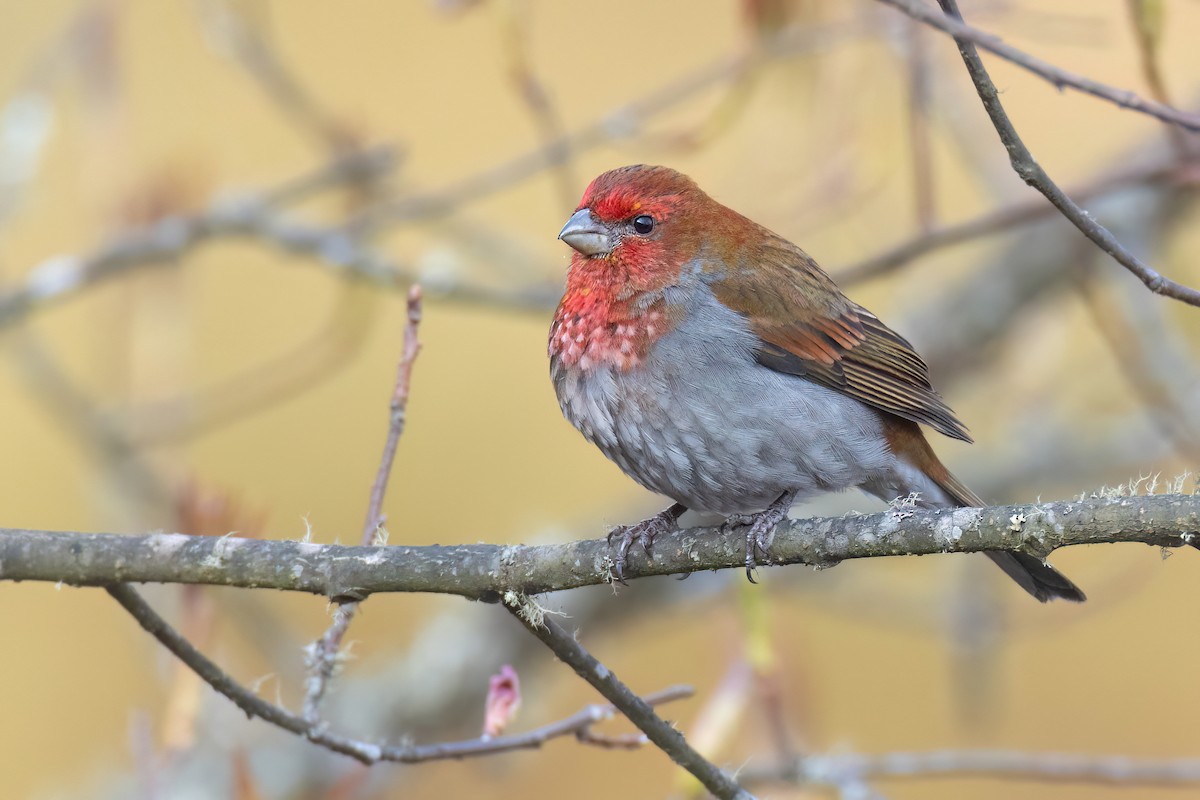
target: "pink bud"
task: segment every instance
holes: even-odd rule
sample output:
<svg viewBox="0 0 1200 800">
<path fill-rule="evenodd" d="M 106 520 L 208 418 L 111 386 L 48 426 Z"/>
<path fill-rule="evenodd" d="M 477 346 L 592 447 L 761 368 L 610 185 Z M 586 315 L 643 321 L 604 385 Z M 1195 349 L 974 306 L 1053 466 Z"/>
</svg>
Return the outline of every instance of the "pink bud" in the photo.
<svg viewBox="0 0 1200 800">
<path fill-rule="evenodd" d="M 491 738 L 501 735 L 520 707 L 521 699 L 519 677 L 511 665 L 503 665 L 499 673 L 490 677 L 485 709 L 485 718 L 482 738 Z"/>
</svg>

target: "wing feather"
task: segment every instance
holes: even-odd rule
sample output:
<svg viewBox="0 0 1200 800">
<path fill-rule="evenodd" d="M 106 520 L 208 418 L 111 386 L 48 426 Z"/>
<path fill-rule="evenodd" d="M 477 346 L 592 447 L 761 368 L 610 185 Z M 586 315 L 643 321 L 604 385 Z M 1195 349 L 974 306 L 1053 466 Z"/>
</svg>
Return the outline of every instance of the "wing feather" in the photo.
<svg viewBox="0 0 1200 800">
<path fill-rule="evenodd" d="M 899 417 L 930 426 L 948 436 L 970 442 L 968 431 L 931 385 L 927 366 L 909 342 L 865 309 L 846 298 L 829 277 L 806 253 L 780 237 L 768 233 L 765 243 L 747 255 L 740 271 L 711 284 L 718 301 L 746 316 L 761 345 L 756 355 L 759 364 L 780 372 L 804 377 Z"/>
</svg>

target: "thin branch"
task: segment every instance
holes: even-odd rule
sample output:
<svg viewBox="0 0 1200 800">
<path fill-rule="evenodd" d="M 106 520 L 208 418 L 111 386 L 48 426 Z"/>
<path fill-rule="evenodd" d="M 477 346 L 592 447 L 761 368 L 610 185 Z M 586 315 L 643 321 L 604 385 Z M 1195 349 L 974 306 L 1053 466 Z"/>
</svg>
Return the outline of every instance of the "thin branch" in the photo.
<svg viewBox="0 0 1200 800">
<path fill-rule="evenodd" d="M 1137 45 L 1143 78 L 1153 99 L 1166 106 L 1174 105 L 1162 73 L 1159 57 L 1165 11 L 1158 0 L 1126 0 L 1135 41 Z M 1172 149 L 1181 159 L 1187 157 L 1189 150 L 1186 133 L 1172 126 L 1168 131 Z"/>
<path fill-rule="evenodd" d="M 952 16 L 939 14 L 917 0 L 878 0 L 921 22 L 950 34 L 959 42 L 961 50 L 966 45 L 973 53 L 976 45 L 1048 81 L 1060 90 L 1069 87 L 1110 102 L 1120 107 L 1142 113 L 1193 132 L 1200 132 L 1200 115 L 1181 111 L 1168 106 L 1141 98 L 1135 92 L 1115 88 L 1075 73 L 1070 72 L 1006 44 L 996 36 L 965 24 L 955 8 Z M 948 4 L 941 3 L 945 11 Z"/>
<path fill-rule="evenodd" d="M 350 365 L 372 331 L 381 294 L 360 292 L 351 284 L 343 284 L 336 293 L 326 316 L 313 331 L 281 352 L 274 353 L 247 367 L 223 376 L 209 383 L 162 397 L 107 410 L 105 420 L 121 428 L 132 444 L 143 448 L 191 439 L 277 405 L 284 398 L 292 399 L 334 379 Z"/>
<path fill-rule="evenodd" d="M 332 751 L 349 756 L 365 764 L 380 762 L 415 763 L 489 755 L 517 750 L 538 748 L 549 740 L 589 730 L 593 725 L 618 715 L 618 709 L 611 705 L 590 705 L 570 717 L 525 733 L 491 738 L 482 738 L 428 745 L 384 745 L 354 739 L 328 731 L 324 723 L 314 723 L 262 699 L 222 670 L 175 630 L 129 585 L 120 584 L 107 587 L 108 592 L 133 616 L 144 629 L 192 669 L 218 692 L 228 698 L 251 718 L 257 717 Z M 648 707 L 691 696 L 694 690 L 686 686 L 675 686 L 637 700 Z"/>
<path fill-rule="evenodd" d="M 906 27 L 905 33 L 907 48 L 907 79 L 908 101 L 907 106 L 909 145 L 912 161 L 914 188 L 914 204 L 918 228 L 924 232 L 932 231 L 936 223 L 936 200 L 931 129 L 929 116 L 931 97 L 931 75 L 928 44 L 924 28 L 915 21 L 910 21 Z"/>
<path fill-rule="evenodd" d="M 885 251 L 835 271 L 839 284 L 847 285 L 868 280 L 888 274 L 925 255 L 943 248 L 1010 231 L 1020 226 L 1050 217 L 1056 213 L 1056 208 L 1039 199 L 1031 199 L 989 211 L 969 220 L 933 229 Z M 1073 191 L 1071 195 L 1079 201 L 1094 200 L 1127 188 L 1157 184 L 1185 173 L 1179 162 L 1173 160 L 1124 170 Z"/>
<path fill-rule="evenodd" d="M 413 366 L 421 348 L 419 329 L 422 314 L 420 286 L 410 287 L 407 299 L 407 320 L 403 340 L 403 349 L 391 398 L 388 430 L 382 455 L 371 490 L 361 541 L 363 547 L 382 543 L 377 541 L 384 521 L 382 508 L 398 444 L 404 430 Z M 333 622 L 320 638 L 309 645 L 306 651 L 306 660 L 309 671 L 304 708 L 304 718 L 314 722 L 318 719 L 318 708 L 324 696 L 328 683 L 340 662 L 339 653 L 346 632 L 357 612 L 358 602 L 350 602 L 341 605 L 335 612 Z"/>
<path fill-rule="evenodd" d="M 1097 280 L 1085 256 L 1077 266 L 1077 286 L 1093 325 L 1111 354 L 1129 390 L 1139 399 L 1142 410 L 1164 439 L 1187 464 L 1200 461 L 1200 411 L 1195 402 L 1200 386 L 1200 376 L 1193 367 L 1190 350 L 1157 315 L 1157 303 L 1136 313 L 1135 304 L 1152 304 L 1154 300 L 1139 293 L 1135 296 L 1123 294 L 1125 308 Z"/>
<path fill-rule="evenodd" d="M 739 53 L 716 60 L 663 85 L 632 101 L 616 108 L 585 127 L 548 142 L 536 149 L 437 190 L 403 197 L 365 209 L 352 224 L 365 230 L 442 216 L 463 205 L 503 190 L 545 170 L 565 163 L 579 152 L 637 136 L 648 121 L 680 105 L 713 86 L 736 82 L 765 63 L 796 55 L 825 49 L 851 38 L 867 35 L 877 29 L 877 25 L 857 20 L 852 22 L 788 28 L 767 38 L 749 54 Z"/>
<path fill-rule="evenodd" d="M 996 750 L 949 750 L 924 753 L 895 753 L 873 756 L 851 754 L 813 755 L 802 757 L 791 763 L 773 767 L 749 767 L 738 775 L 745 784 L 768 783 L 839 786 L 845 783 L 879 779 L 992 778 L 1009 780 L 1117 785 L 1176 786 L 1200 783 L 1200 758 L 1140 759 L 1116 755 L 1087 755 L 1060 753 L 1030 753 Z"/>
<path fill-rule="evenodd" d="M 960 53 L 984 106 L 1008 152 L 1013 169 L 1025 182 L 1039 191 L 1086 236 L 1142 281 L 1153 292 L 1180 300 L 1191 305 L 1200 306 L 1200 290 L 1188 287 L 1166 278 L 1125 249 L 1117 239 L 1088 213 L 1067 197 L 1035 160 L 1020 138 L 999 101 L 999 95 L 979 57 L 976 49 L 969 39 L 957 39 Z M 957 19 L 961 18 L 954 0 L 938 0 L 947 15 Z M 882 0 L 897 5 L 901 4 L 901 0 Z"/>
<path fill-rule="evenodd" d="M 736 80 L 762 63 L 828 47 L 847 38 L 869 34 L 875 27 L 858 22 L 789 29 L 765 41 L 750 58 L 742 54 L 722 58 L 616 109 L 583 129 L 557 138 L 532 151 L 437 190 L 373 203 L 339 226 L 324 226 L 283 217 L 274 206 L 335 183 L 359 184 L 370 174 L 392 168 L 391 151 L 369 150 L 342 157 L 313 175 L 294 180 L 277 189 L 233 203 L 216 203 L 199 215 L 169 217 L 144 228 L 127 232 L 90 254 L 53 256 L 30 270 L 23 286 L 0 294 L 0 329 L 37 308 L 72 295 L 93 283 L 143 266 L 169 264 L 205 242 L 220 238 L 255 238 L 289 253 L 317 259 L 346 274 L 387 287 L 407 286 L 417 279 L 410 271 L 363 246 L 359 239 L 382 227 L 441 217 L 465 204 L 510 187 L 546 169 L 563 164 L 577 152 L 634 136 L 648 120 L 682 103 L 714 85 Z M 426 295 L 471 304 L 539 311 L 552 310 L 561 291 L 558 285 L 505 291 L 454 280 L 435 280 L 423 278 Z M 372 159 L 383 159 L 364 175 L 363 164 L 372 165 Z"/>
<path fill-rule="evenodd" d="M 159 533 L 141 536 L 32 530 L 0 529 L 0 580 L 28 580 L 104 586 L 116 583 L 193 583 L 308 592 L 343 602 L 382 592 L 444 593 L 495 601 L 506 591 L 533 594 L 610 583 L 610 552 L 605 538 L 549 545 L 442 545 L 369 547 Z M 888 511 L 871 515 L 788 520 L 778 527 L 771 548 L 771 564 L 805 564 L 826 567 L 857 558 L 1000 550 L 1031 552 L 1043 556 L 1062 546 L 1136 541 L 1158 547 L 1196 546 L 1200 532 L 1200 493 L 1125 497 L 1112 492 L 1079 500 L 966 509 Z M 657 537 L 650 556 L 631 549 L 626 579 L 744 567 L 744 538 L 715 526 L 689 529 Z M 1183 490 L 1182 478 L 1171 487 L 1176 493 Z"/>
<path fill-rule="evenodd" d="M 496 13 L 499 18 L 502 51 L 508 79 L 528 112 L 543 144 L 552 143 L 566 135 L 561 113 L 534 66 L 529 47 L 530 10 L 524 3 L 510 2 L 496 5 Z M 554 176 L 559 200 L 566 207 L 574 203 L 577 187 L 568 159 L 554 167 Z"/>
<path fill-rule="evenodd" d="M 200 7 L 201 21 L 212 35 L 212 39 L 222 46 L 229 57 L 239 63 L 281 112 L 293 122 L 296 128 L 310 135 L 335 152 L 346 149 L 351 144 L 346 130 L 317 102 L 312 93 L 289 67 L 270 38 L 262 22 L 249 19 L 243 11 L 226 2 L 211 2 Z"/>
<path fill-rule="evenodd" d="M 406 425 L 406 415 L 414 363 L 421 349 L 419 328 L 422 317 L 422 293 L 419 286 L 414 285 L 408 292 L 406 310 L 406 325 L 403 337 L 403 350 L 397 369 L 397 374 L 389 407 L 389 427 L 381 459 L 371 490 L 369 503 L 361 539 L 363 546 L 372 545 L 384 520 L 382 508 L 397 447 Z"/>
<path fill-rule="evenodd" d="M 657 715 L 649 704 L 633 692 L 608 669 L 579 644 L 575 637 L 560 626 L 526 596 L 511 592 L 506 594 L 503 601 L 506 608 L 524 627 L 550 649 L 556 656 L 601 693 L 653 742 L 678 764 L 689 771 L 715 796 L 722 799 L 749 800 L 753 797 L 738 785 L 730 775 L 707 760 L 691 746 L 677 729 Z"/>
<path fill-rule="evenodd" d="M 217 201 L 206 211 L 193 215 L 171 215 L 145 227 L 124 232 L 90 254 L 54 256 L 31 269 L 21 286 L 0 294 L 0 327 L 12 323 L 36 306 L 63 299 L 93 283 L 147 265 L 172 263 L 201 245 L 218 238 L 255 238 L 292 254 L 308 256 L 328 263 L 335 267 L 385 284 L 408 283 L 410 277 L 391 261 L 368 250 L 343 228 L 308 223 L 286 217 L 277 206 L 332 185 L 360 183 L 365 171 L 386 171 L 394 161 L 391 150 L 377 148 L 337 159 L 310 174 L 289 181 L 258 196 L 246 196 L 234 201 Z"/>
</svg>

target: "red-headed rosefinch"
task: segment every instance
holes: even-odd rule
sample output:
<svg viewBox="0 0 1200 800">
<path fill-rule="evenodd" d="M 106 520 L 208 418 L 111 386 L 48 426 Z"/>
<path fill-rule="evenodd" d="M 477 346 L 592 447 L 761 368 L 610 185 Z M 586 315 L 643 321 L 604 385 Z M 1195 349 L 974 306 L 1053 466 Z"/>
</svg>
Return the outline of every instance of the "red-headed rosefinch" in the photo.
<svg viewBox="0 0 1200 800">
<path fill-rule="evenodd" d="M 708 197 L 690 178 L 665 167 L 629 166 L 596 177 L 559 235 L 575 251 L 549 337 L 551 375 L 564 416 L 640 485 L 676 500 L 670 508 L 642 523 L 617 529 L 616 575 L 620 579 L 631 541 L 648 547 L 655 535 L 673 529 L 686 509 L 719 513 L 747 525 L 746 563 L 748 575 L 794 501 L 818 493 L 855 487 L 885 500 L 912 495 L 926 508 L 985 505 L 938 461 L 919 425 L 923 424 L 953 438 L 971 441 L 965 428 L 931 386 L 926 365 L 905 339 L 848 298 L 802 249 Z M 1026 553 L 988 552 L 989 557 L 1039 601 L 1059 597 L 1080 602 L 1085 596 L 1070 580 L 1042 560 Z"/>
</svg>

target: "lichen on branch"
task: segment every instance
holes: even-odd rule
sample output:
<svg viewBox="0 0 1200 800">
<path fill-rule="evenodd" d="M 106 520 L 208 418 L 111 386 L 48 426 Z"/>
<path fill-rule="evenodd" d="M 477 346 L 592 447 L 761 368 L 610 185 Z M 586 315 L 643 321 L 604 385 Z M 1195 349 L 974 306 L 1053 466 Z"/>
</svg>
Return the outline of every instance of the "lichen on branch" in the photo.
<svg viewBox="0 0 1200 800">
<path fill-rule="evenodd" d="M 604 538 L 545 545 L 351 546 L 259 539 L 199 537 L 162 533 L 132 536 L 76 532 L 0 529 L 0 581 L 45 581 L 75 585 L 106 586 L 121 582 L 207 584 L 306 592 L 345 602 L 384 592 L 444 593 L 495 601 L 508 591 L 529 595 L 609 582 L 609 550 Z M 1058 548 L 1086 544 L 1134 542 L 1163 547 L 1200 546 L 1200 494 L 1116 496 L 1111 493 L 1068 501 L 948 510 L 891 509 L 876 514 L 790 520 L 779 526 L 771 546 L 771 563 L 830 566 L 851 558 L 1020 549 L 1044 557 Z M 626 578 L 744 567 L 744 540 L 717 527 L 691 528 L 657 538 L 650 556 L 632 552 Z"/>
</svg>

